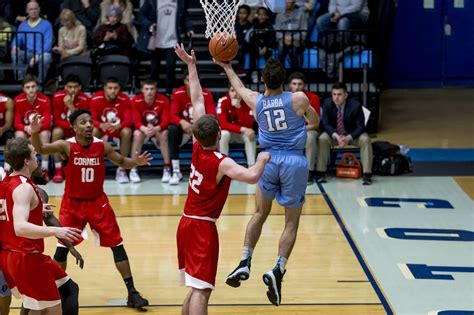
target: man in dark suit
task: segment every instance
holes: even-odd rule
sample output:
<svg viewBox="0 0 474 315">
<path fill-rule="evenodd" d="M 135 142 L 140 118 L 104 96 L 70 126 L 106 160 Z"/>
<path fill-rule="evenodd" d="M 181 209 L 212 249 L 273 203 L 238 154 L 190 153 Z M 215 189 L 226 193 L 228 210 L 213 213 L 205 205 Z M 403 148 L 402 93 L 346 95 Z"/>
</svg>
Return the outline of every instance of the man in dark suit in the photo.
<svg viewBox="0 0 474 315">
<path fill-rule="evenodd" d="M 333 84 L 332 91 L 332 98 L 325 101 L 323 105 L 321 125 L 321 134 L 318 141 L 317 176 L 318 182 L 325 182 L 325 175 L 327 167 L 328 157 L 329 151 L 332 145 L 336 145 L 339 147 L 344 147 L 348 145 L 354 145 L 360 147 L 361 162 L 363 169 L 363 185 L 371 185 L 372 161 L 373 156 L 372 147 L 368 134 L 366 132 L 363 109 L 360 103 L 353 99 L 348 99 L 347 87 L 343 82 Z"/>
</svg>

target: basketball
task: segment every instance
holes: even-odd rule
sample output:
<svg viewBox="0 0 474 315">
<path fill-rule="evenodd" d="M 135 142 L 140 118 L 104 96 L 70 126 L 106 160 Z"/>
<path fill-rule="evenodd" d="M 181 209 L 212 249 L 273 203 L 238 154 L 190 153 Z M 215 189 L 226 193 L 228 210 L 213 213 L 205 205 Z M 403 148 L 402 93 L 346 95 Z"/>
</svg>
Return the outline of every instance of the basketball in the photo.
<svg viewBox="0 0 474 315">
<path fill-rule="evenodd" d="M 236 38 L 232 36 L 225 39 L 225 36 L 222 36 L 218 33 L 213 36 L 209 42 L 209 51 L 212 57 L 218 61 L 223 62 L 228 62 L 234 59 L 238 52 L 239 46 Z"/>
</svg>

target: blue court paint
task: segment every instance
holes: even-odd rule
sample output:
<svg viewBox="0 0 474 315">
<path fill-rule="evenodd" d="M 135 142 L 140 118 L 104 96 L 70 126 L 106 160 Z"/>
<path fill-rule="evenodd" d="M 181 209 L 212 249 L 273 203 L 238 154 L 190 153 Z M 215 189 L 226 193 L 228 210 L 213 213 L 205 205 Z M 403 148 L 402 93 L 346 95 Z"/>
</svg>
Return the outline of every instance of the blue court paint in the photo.
<svg viewBox="0 0 474 315">
<path fill-rule="evenodd" d="M 408 154 L 413 161 L 438 162 L 474 162 L 474 149 L 467 148 L 451 149 L 430 149 L 410 149 Z"/>
<path fill-rule="evenodd" d="M 416 315 L 453 314 L 474 314 L 474 242 L 471 237 L 474 230 L 474 203 L 451 177 L 375 177 L 373 186 L 362 186 L 359 180 L 330 180 L 324 187 L 357 247 L 396 314 Z M 395 206 L 387 206 L 383 203 L 367 203 L 366 199 L 375 200 L 423 200 L 423 202 L 395 202 Z M 451 207 L 432 207 L 438 204 L 432 200 L 441 200 L 449 203 Z"/>
</svg>

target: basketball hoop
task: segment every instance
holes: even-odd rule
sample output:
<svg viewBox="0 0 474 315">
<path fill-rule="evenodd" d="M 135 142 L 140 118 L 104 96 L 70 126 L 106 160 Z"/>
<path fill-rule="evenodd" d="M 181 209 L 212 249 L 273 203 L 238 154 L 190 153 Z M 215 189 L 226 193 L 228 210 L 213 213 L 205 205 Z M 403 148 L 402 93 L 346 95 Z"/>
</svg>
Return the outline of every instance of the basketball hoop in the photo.
<svg viewBox="0 0 474 315">
<path fill-rule="evenodd" d="M 224 38 L 225 43 L 229 37 L 235 37 L 235 25 L 236 17 L 240 0 L 199 0 L 204 10 L 207 25 L 205 35 L 206 38 L 211 38 L 215 36 L 217 40 Z"/>
</svg>

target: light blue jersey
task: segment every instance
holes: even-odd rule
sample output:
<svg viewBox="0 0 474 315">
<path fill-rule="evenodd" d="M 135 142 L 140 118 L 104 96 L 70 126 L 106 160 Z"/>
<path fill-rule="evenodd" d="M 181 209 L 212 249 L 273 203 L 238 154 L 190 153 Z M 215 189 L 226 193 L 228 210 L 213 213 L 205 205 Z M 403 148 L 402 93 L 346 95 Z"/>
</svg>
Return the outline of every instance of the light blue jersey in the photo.
<svg viewBox="0 0 474 315">
<path fill-rule="evenodd" d="M 307 136 L 305 118 L 297 115 L 293 107 L 292 96 L 292 92 L 283 92 L 276 96 L 266 96 L 259 94 L 256 100 L 256 115 L 259 128 L 258 138 L 261 148 L 270 148 L 278 150 L 304 150 Z"/>
<path fill-rule="evenodd" d="M 257 97 L 256 104 L 257 121 L 259 125 L 259 143 L 266 151 L 271 152 L 272 156 L 270 161 L 266 166 L 263 175 L 259 182 L 259 186 L 265 198 L 271 200 L 276 199 L 280 205 L 291 208 L 298 208 L 302 206 L 304 202 L 305 192 L 307 183 L 308 169 L 307 162 L 303 152 L 306 142 L 306 126 L 304 117 L 297 115 L 293 107 L 291 92 L 283 92 L 276 96 L 265 96 L 261 94 Z"/>
</svg>

